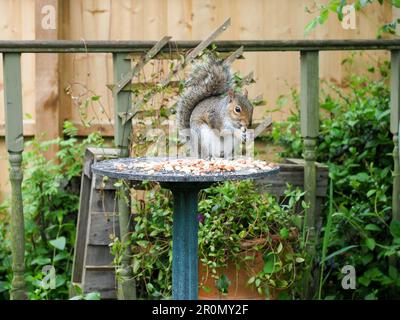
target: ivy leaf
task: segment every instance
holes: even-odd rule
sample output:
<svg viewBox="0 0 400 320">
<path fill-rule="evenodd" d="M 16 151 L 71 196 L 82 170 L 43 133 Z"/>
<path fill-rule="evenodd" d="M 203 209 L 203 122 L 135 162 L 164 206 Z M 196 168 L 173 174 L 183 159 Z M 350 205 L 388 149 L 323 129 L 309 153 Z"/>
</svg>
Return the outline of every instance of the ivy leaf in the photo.
<svg viewBox="0 0 400 320">
<path fill-rule="evenodd" d="M 228 288 L 231 283 L 231 282 L 225 274 L 222 274 L 216 282 L 216 286 L 218 290 L 222 293 L 228 293 Z"/>
<path fill-rule="evenodd" d="M 66 243 L 66 238 L 64 237 L 59 237 L 55 239 L 49 241 L 50 244 L 57 249 L 62 250 L 64 250 Z"/>
<path fill-rule="evenodd" d="M 273 273 L 275 270 L 276 255 L 274 253 L 270 253 L 264 257 L 264 261 L 265 261 L 263 269 L 264 274 L 265 273 Z"/>
<path fill-rule="evenodd" d="M 149 241 L 143 240 L 138 240 L 136 243 L 140 246 L 144 248 L 147 248 L 149 243 Z"/>
<path fill-rule="evenodd" d="M 370 178 L 370 177 L 367 173 L 363 172 L 361 172 L 359 173 L 353 177 L 360 182 L 367 182 Z"/>
<path fill-rule="evenodd" d="M 32 260 L 31 265 L 46 265 L 51 263 L 51 259 L 49 258 L 41 257 L 39 257 Z"/>
<path fill-rule="evenodd" d="M 297 256 L 295 260 L 297 263 L 301 263 L 305 261 L 304 258 L 298 257 Z"/>
<path fill-rule="evenodd" d="M 284 229 L 283 227 L 280 231 L 280 235 L 283 239 L 287 239 L 289 235 L 289 231 L 288 229 L 284 227 Z"/>
<path fill-rule="evenodd" d="M 250 278 L 247 283 L 250 284 L 254 283 L 255 279 L 255 277 L 254 276 Z"/>
<path fill-rule="evenodd" d="M 9 289 L 8 286 L 7 282 L 3 281 L 0 281 L 0 293 L 5 291 Z"/>
<path fill-rule="evenodd" d="M 381 231 L 382 229 L 378 226 L 375 224 L 368 224 L 365 226 L 365 230 L 374 231 Z"/>
<path fill-rule="evenodd" d="M 100 293 L 98 292 L 91 292 L 87 294 L 86 294 L 84 298 L 84 300 L 100 300 Z"/>
<path fill-rule="evenodd" d="M 394 280 L 396 280 L 398 277 L 398 272 L 396 268 L 392 266 L 389 266 L 389 269 L 388 273 L 391 279 L 392 278 Z"/>
<path fill-rule="evenodd" d="M 367 238 L 365 242 L 366 246 L 371 250 L 373 250 L 375 248 L 376 244 L 375 240 L 372 238 Z"/>
<path fill-rule="evenodd" d="M 207 293 L 211 293 L 212 289 L 210 287 L 203 285 L 201 288 Z"/>
<path fill-rule="evenodd" d="M 390 224 L 390 231 L 394 238 L 400 238 L 400 221 L 396 220 L 392 220 L 392 222 Z"/>
</svg>

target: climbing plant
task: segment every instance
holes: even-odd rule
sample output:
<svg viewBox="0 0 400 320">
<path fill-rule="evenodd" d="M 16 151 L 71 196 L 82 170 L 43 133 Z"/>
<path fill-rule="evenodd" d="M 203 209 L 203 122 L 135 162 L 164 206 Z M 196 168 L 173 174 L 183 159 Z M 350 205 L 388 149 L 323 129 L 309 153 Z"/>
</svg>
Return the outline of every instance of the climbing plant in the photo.
<svg viewBox="0 0 400 320">
<path fill-rule="evenodd" d="M 23 158 L 24 181 L 22 186 L 24 205 L 26 250 L 26 279 L 27 280 L 29 299 L 64 299 L 68 297 L 69 285 L 75 237 L 75 228 L 79 199 L 79 184 L 85 148 L 90 145 L 98 146 L 104 142 L 99 133 L 92 133 L 86 139 L 80 140 L 77 136 L 77 129 L 69 122 L 65 122 L 64 127 L 64 137 L 48 141 L 41 141 L 34 139 L 26 143 L 26 151 Z M 7 299 L 11 285 L 11 252 L 9 236 L 8 214 L 1 218 L 5 227 L 0 229 L 0 256 L 2 263 L 0 267 L 0 293 Z M 42 282 L 47 272 L 43 272 L 43 266 L 54 267 L 56 277 L 55 288 L 51 288 Z M 52 146 L 58 146 L 58 151 L 55 158 L 47 160 L 43 154 Z M 7 210 L 4 205 L 1 210 Z"/>
<path fill-rule="evenodd" d="M 331 299 L 386 299 L 396 297 L 400 290 L 400 278 L 396 268 L 391 262 L 393 258 L 400 257 L 400 226 L 398 222 L 391 222 L 392 187 L 393 143 L 389 128 L 390 121 L 389 92 L 388 86 L 389 74 L 389 65 L 387 61 L 372 62 L 364 74 L 356 75 L 352 73 L 343 83 L 338 84 L 328 81 L 323 83 L 320 102 L 321 117 L 317 151 L 317 160 L 328 164 L 331 178 L 333 182 L 331 221 L 324 227 L 324 232 L 328 237 L 324 244 L 326 251 L 325 263 L 326 267 L 322 290 L 322 298 Z M 299 124 L 298 95 L 294 89 L 292 93 L 294 109 L 292 114 L 286 121 L 275 125 L 272 135 L 276 143 L 284 147 L 280 155 L 293 157 L 300 156 L 302 152 L 302 147 Z M 346 264 L 355 267 L 357 277 L 355 290 L 343 290 L 341 283 L 343 276 L 341 270 Z M 349 57 L 342 63 L 351 70 L 353 58 Z"/>
</svg>

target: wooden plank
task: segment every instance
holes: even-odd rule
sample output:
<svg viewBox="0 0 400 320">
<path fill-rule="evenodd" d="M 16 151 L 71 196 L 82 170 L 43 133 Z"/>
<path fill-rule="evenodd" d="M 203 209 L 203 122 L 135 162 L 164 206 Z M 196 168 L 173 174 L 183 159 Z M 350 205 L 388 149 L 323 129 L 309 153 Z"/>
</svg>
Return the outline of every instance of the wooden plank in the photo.
<svg viewBox="0 0 400 320">
<path fill-rule="evenodd" d="M 185 67 L 188 64 L 195 58 L 206 48 L 223 32 L 227 29 L 231 22 L 229 18 L 219 27 L 210 34 L 206 39 L 201 42 L 192 50 L 186 55 L 183 62 L 176 65 L 160 83 L 160 86 L 163 87 L 167 85 L 171 81 L 171 77 L 175 75 L 178 71 Z"/>
<path fill-rule="evenodd" d="M 35 135 L 36 131 L 36 125 L 34 121 L 30 120 L 23 120 L 23 136 L 26 137 L 30 137 Z M 1 122 L 3 123 L 0 123 L 0 136 L 5 136 L 6 134 L 6 126 L 5 122 Z"/>
<path fill-rule="evenodd" d="M 86 268 L 90 268 L 90 266 L 104 266 L 106 265 L 111 266 L 114 268 L 112 265 L 114 257 L 110 252 L 110 248 L 107 244 L 107 246 L 101 245 L 93 245 L 89 244 L 87 249 L 86 258 Z"/>
<path fill-rule="evenodd" d="M 183 61 L 175 65 L 171 71 L 167 75 L 164 79 L 160 81 L 159 86 L 165 87 L 171 82 L 171 78 L 176 75 L 178 71 L 182 69 L 201 53 L 202 51 L 210 45 L 212 41 L 230 26 L 230 17 L 219 27 L 214 31 L 204 40 L 186 55 Z M 136 113 L 139 110 L 140 106 L 144 104 L 144 99 L 141 99 L 137 102 L 136 102 L 130 110 L 123 113 L 124 117 L 123 118 L 123 123 L 131 119 Z M 157 93 L 157 91 L 153 91 L 150 96 L 151 97 L 147 96 L 146 99 L 149 99 Z"/>
<path fill-rule="evenodd" d="M 59 55 L 50 53 L 36 54 L 35 65 L 35 109 L 36 119 L 35 136 L 40 140 L 49 140 L 57 138 L 62 134 L 63 124 L 63 118 L 60 114 L 59 97 Z M 59 11 L 59 0 L 37 0 L 35 3 L 35 38 L 38 40 L 57 40 L 59 28 L 58 23 Z M 58 146 L 53 145 L 44 153 L 47 159 L 54 158 Z M 53 28 L 50 22 L 54 19 L 55 27 Z M 49 22 L 47 24 L 41 22 Z M 41 10 L 49 8 L 43 11 Z"/>
<path fill-rule="evenodd" d="M 73 264 L 72 271 L 72 282 L 77 283 L 82 283 L 84 279 L 84 267 L 86 262 L 93 264 L 93 248 L 87 249 L 88 246 L 87 235 L 89 227 L 89 222 L 90 210 L 94 209 L 101 210 L 103 207 L 103 202 L 99 191 L 95 192 L 95 197 L 93 197 L 93 184 L 91 171 L 90 168 L 93 163 L 99 160 L 116 157 L 118 154 L 118 150 L 110 148 L 91 148 L 86 149 L 85 153 L 83 171 L 81 179 L 81 185 L 79 206 L 77 226 L 77 235 L 75 243 Z M 104 261 L 100 259 L 105 255 L 99 255 L 100 263 L 104 264 Z M 109 200 L 114 197 L 109 195 L 105 197 Z M 109 203 L 107 209 L 111 206 Z M 110 249 L 107 247 L 108 253 Z"/>
<path fill-rule="evenodd" d="M 72 271 L 72 281 L 78 283 L 82 283 L 82 277 L 84 265 L 84 259 L 86 243 L 86 233 L 88 221 L 89 213 L 89 203 L 91 188 L 91 179 L 86 175 L 82 173 L 81 182 L 81 186 L 79 202 L 79 207 L 77 225 L 77 232 L 75 244 Z M 86 158 L 84 162 L 88 161 Z"/>
<path fill-rule="evenodd" d="M 118 179 L 113 179 L 108 177 L 96 176 L 96 179 L 94 187 L 97 190 L 107 191 L 110 190 L 116 190 L 115 183 L 116 183 Z M 115 200 L 114 202 L 117 200 L 115 199 L 113 200 Z"/>
<path fill-rule="evenodd" d="M 77 129 L 77 135 L 81 137 L 86 136 L 87 136 L 91 133 L 96 132 L 100 133 L 103 137 L 114 137 L 114 122 L 108 122 L 92 123 L 89 128 L 81 123 L 83 122 L 74 121 L 73 123 L 74 125 Z"/>
<path fill-rule="evenodd" d="M 244 48 L 245 47 L 241 46 L 234 52 L 229 56 L 226 58 L 225 58 L 224 63 L 228 64 L 232 64 L 236 59 L 241 59 L 245 58 L 243 56 Z M 224 59 L 221 55 L 220 54 L 220 58 Z"/>
<path fill-rule="evenodd" d="M 136 65 L 129 75 L 129 81 L 126 77 L 119 82 L 113 89 L 114 96 L 117 92 L 120 92 L 123 87 L 131 80 L 133 76 L 137 74 L 144 68 L 145 64 L 153 58 L 155 54 L 159 52 L 172 37 L 164 37 L 152 47 L 149 52 L 146 53 Z M 121 112 L 118 113 L 122 120 L 122 126 L 128 121 L 135 115 L 138 110 L 138 105 L 136 104 L 129 110 L 131 111 Z"/>
<path fill-rule="evenodd" d="M 172 51 L 170 52 L 160 52 L 156 54 L 153 58 L 155 60 L 180 60 L 183 56 L 187 54 L 189 50 L 183 50 L 179 52 Z M 236 52 L 241 52 L 240 48 L 244 48 L 242 45 L 239 49 L 232 53 L 233 52 L 219 52 L 218 54 L 221 59 L 226 59 L 228 58 L 233 56 L 231 55 L 236 55 Z M 128 53 L 126 57 L 133 60 L 140 58 L 143 54 L 144 53 Z M 240 55 L 235 58 L 236 59 L 244 59 L 244 55 Z"/>
<path fill-rule="evenodd" d="M 185 64 L 189 63 L 195 58 L 206 48 L 221 34 L 231 25 L 231 20 L 229 17 L 224 23 L 215 30 L 204 40 L 191 51 L 190 52 L 185 58 Z"/>
<path fill-rule="evenodd" d="M 149 90 L 154 89 L 160 84 L 153 82 L 139 82 L 137 83 L 130 83 L 124 86 L 120 91 L 126 91 L 130 92 L 138 90 Z M 180 81 L 170 81 L 167 86 L 173 88 L 178 88 L 180 84 Z M 108 84 L 105 86 L 111 90 L 113 90 L 115 86 L 114 84 Z"/>
<path fill-rule="evenodd" d="M 253 81 L 254 83 L 254 73 L 252 70 L 251 72 L 247 74 L 247 75 L 243 77 L 242 82 L 244 86 L 251 84 Z"/>
<path fill-rule="evenodd" d="M 86 269 L 86 280 L 83 286 L 83 292 L 99 292 L 102 299 L 116 299 L 116 287 L 115 270 L 96 270 Z"/>
<path fill-rule="evenodd" d="M 91 212 L 117 212 L 117 201 L 115 193 L 115 187 L 112 189 L 97 189 L 95 180 L 92 184 L 93 187 L 91 202 L 91 206 L 90 208 Z M 98 179 L 96 175 L 95 174 L 95 178 Z M 101 178 L 103 177 L 98 177 Z"/>
<path fill-rule="evenodd" d="M 268 117 L 265 119 L 255 128 L 254 133 L 254 138 L 258 137 L 262 132 L 270 126 L 272 125 L 272 117 Z"/>
<path fill-rule="evenodd" d="M 305 160 L 304 159 L 290 158 L 286 158 L 284 159 L 285 163 L 292 164 L 298 164 L 304 166 L 305 162 Z M 328 166 L 326 164 L 315 161 L 315 166 L 316 164 L 317 168 L 326 169 L 324 170 L 328 171 Z"/>
<path fill-rule="evenodd" d="M 210 44 L 215 44 L 218 48 L 218 52 L 231 52 L 235 50 L 240 46 L 244 46 L 246 52 L 295 51 L 330 51 L 345 50 L 349 51 L 358 50 L 400 50 L 400 43 L 399 39 L 383 39 L 377 40 L 373 39 L 315 40 L 305 40 L 231 40 L 211 41 Z M 157 42 L 149 40 L 139 41 L 133 40 L 122 41 L 114 40 L 87 40 L 89 41 L 74 40 L 40 41 L 32 40 L 0 40 L 0 52 L 9 53 L 21 52 L 22 53 L 69 53 L 73 52 L 80 53 L 123 53 L 125 54 L 135 52 L 140 53 L 144 53 L 152 47 Z M 201 42 L 197 40 L 184 40 L 180 41 L 170 41 L 171 47 L 164 48 L 163 52 L 189 50 L 197 46 Z"/>
<path fill-rule="evenodd" d="M 90 227 L 88 241 L 88 245 L 103 245 L 108 246 L 112 241 L 111 237 L 115 238 L 115 237 L 119 235 L 119 221 L 117 215 L 110 215 L 107 213 L 95 213 L 91 212 L 90 217 Z"/>
<path fill-rule="evenodd" d="M 161 40 L 156 43 L 145 55 L 143 55 L 139 62 L 136 64 L 134 68 L 122 76 L 122 77 L 116 84 L 113 88 L 113 95 L 115 95 L 123 89 L 132 79 L 132 78 L 140 72 L 146 64 L 148 62 L 166 45 L 169 41 L 172 38 L 168 36 L 164 36 Z"/>
<path fill-rule="evenodd" d="M 272 177 L 268 177 L 261 179 L 255 181 L 256 185 L 263 191 L 267 191 L 279 196 L 283 195 L 283 193 L 287 188 L 287 184 L 304 189 L 304 166 L 300 164 L 292 165 L 294 164 L 280 164 L 281 171 Z M 327 193 L 328 183 L 328 175 L 329 173 L 327 167 L 317 167 L 317 177 L 316 196 L 321 197 L 326 197 Z"/>
</svg>

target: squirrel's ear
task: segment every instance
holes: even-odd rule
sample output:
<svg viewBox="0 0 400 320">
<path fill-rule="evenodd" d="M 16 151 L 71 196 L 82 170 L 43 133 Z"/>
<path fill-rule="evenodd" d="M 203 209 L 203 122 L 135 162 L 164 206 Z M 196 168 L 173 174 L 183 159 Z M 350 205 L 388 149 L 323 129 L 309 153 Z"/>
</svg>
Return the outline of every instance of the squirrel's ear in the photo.
<svg viewBox="0 0 400 320">
<path fill-rule="evenodd" d="M 229 89 L 228 92 L 228 96 L 231 102 L 234 98 L 234 93 L 233 89 Z"/>
<path fill-rule="evenodd" d="M 248 92 L 247 89 L 244 89 L 244 95 L 247 99 L 248 96 Z"/>
</svg>

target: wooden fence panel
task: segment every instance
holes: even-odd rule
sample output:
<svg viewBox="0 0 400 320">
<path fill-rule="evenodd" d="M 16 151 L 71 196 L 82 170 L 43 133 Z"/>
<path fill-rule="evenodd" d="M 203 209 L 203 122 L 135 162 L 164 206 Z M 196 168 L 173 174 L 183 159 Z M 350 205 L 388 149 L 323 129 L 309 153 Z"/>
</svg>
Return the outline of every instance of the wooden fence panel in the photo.
<svg viewBox="0 0 400 320">
<path fill-rule="evenodd" d="M 175 40 L 198 40 L 203 38 L 230 16 L 233 24 L 220 38 L 221 40 L 278 39 L 302 39 L 304 27 L 314 17 L 304 11 L 305 6 L 313 7 L 314 0 L 301 1 L 285 0 L 103 0 L 66 0 L 59 1 L 59 11 L 58 35 L 60 39 L 89 40 L 158 40 L 168 34 Z M 54 93 L 54 85 L 38 82 L 37 68 L 34 54 L 22 54 L 23 104 L 25 114 L 31 114 L 24 120 L 24 134 L 30 136 L 41 130 L 36 127 L 35 120 L 38 112 L 54 112 L 60 118 L 48 124 L 49 131 L 53 134 L 61 129 L 54 128 L 66 119 L 71 120 L 77 124 L 81 134 L 86 135 L 92 130 L 97 130 L 106 135 L 112 135 L 113 104 L 111 92 L 106 88 L 106 84 L 112 83 L 112 54 L 60 54 L 58 69 L 59 111 L 45 110 L 36 101 L 48 101 Z M 245 74 L 254 69 L 256 84 L 249 87 L 249 94 L 252 98 L 262 93 L 267 102 L 266 106 L 255 108 L 255 120 L 262 118 L 268 110 L 275 109 L 277 98 L 282 94 L 287 94 L 290 87 L 299 88 L 300 75 L 299 52 L 268 52 L 266 53 L 244 53 L 246 59 L 234 61 L 233 68 Z M 384 7 L 375 4 L 367 9 L 365 13 L 357 13 L 357 30 L 344 30 L 333 14 L 324 26 L 320 26 L 307 38 L 312 39 L 352 39 L 375 38 L 378 26 L 392 20 L 392 15 L 399 14 L 387 3 Z M 35 39 L 41 36 L 35 21 L 35 0 L 0 0 L 0 39 Z M 320 56 L 320 75 L 322 80 L 332 80 L 340 83 L 347 72 L 340 61 L 351 52 L 322 52 Z M 64 90 L 72 83 L 76 83 L 74 94 L 100 95 L 105 113 L 90 107 L 88 111 L 88 118 L 95 118 L 90 129 L 81 124 L 81 115 L 78 106 Z M 0 75 L 0 136 L 4 136 L 3 80 Z M 272 115 L 273 120 L 284 119 L 292 107 L 292 103 L 288 103 Z M 0 171 L 7 172 L 4 144 L 0 138 Z M 9 190 L 8 176 L 4 175 L 0 178 L 0 195 Z M 378 57 L 388 57 L 388 54 L 377 51 L 366 54 L 365 59 L 369 61 Z M 365 62 L 361 60 L 354 66 L 353 71 L 365 71 Z M 50 116 L 41 114 L 41 118 L 53 118 Z M 35 97 L 36 91 L 41 97 Z"/>
</svg>

